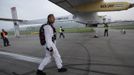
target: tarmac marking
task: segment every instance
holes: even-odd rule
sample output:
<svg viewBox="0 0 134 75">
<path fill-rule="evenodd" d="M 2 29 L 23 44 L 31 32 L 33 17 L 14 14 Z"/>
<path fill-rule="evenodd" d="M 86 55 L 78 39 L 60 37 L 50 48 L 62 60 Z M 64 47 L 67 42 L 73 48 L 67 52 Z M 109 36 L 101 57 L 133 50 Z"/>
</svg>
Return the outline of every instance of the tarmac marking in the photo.
<svg viewBox="0 0 134 75">
<path fill-rule="evenodd" d="M 38 64 L 43 60 L 40 58 L 31 56 L 27 56 L 14 53 L 4 52 L 0 51 L 0 55 L 3 55 L 5 57 L 11 58 L 19 60 L 28 61 L 29 62 L 38 63 Z"/>
<path fill-rule="evenodd" d="M 44 59 L 42 58 L 32 56 L 28 56 L 14 53 L 8 52 L 0 51 L 0 55 L 3 55 L 4 57 L 11 58 L 19 60 L 21 60 L 34 63 L 40 64 L 40 62 Z M 89 59 L 84 59 L 81 57 L 75 57 L 65 56 L 61 58 L 66 58 L 80 60 L 82 60 L 85 61 L 83 60 L 87 61 Z"/>
</svg>

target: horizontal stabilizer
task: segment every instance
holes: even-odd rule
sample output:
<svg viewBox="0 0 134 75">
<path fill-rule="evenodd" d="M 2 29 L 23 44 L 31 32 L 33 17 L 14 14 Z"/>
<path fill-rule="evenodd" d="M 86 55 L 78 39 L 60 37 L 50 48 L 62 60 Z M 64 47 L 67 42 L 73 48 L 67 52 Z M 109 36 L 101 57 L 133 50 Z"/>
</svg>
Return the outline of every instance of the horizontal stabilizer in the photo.
<svg viewBox="0 0 134 75">
<path fill-rule="evenodd" d="M 25 20 L 16 19 L 4 18 L 0 18 L 0 20 L 7 21 L 12 21 L 23 22 Z"/>
</svg>

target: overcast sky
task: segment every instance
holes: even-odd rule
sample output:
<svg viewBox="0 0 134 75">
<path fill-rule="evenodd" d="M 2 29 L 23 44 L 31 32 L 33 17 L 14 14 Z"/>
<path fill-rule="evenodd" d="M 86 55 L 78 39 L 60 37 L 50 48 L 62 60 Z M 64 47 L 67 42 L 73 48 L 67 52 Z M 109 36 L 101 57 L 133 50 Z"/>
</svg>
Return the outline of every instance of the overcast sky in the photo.
<svg viewBox="0 0 134 75">
<path fill-rule="evenodd" d="M 55 13 L 53 14 L 57 17 L 58 16 L 63 16 L 70 15 L 70 13 L 59 7 L 47 0 L 0 0 L 0 17 L 7 18 L 11 18 L 11 12 L 10 8 L 12 7 L 16 7 L 17 9 L 18 18 L 21 19 L 37 19 L 46 18 L 48 14 L 53 13 Z M 134 20 L 134 8 L 131 9 L 123 11 L 113 12 L 102 12 L 98 14 L 100 15 L 108 15 L 106 16 L 114 20 Z M 10 22 L 6 22 L 0 21 L 0 29 L 3 28 L 13 28 L 13 24 Z M 134 0 L 104 0 L 107 1 L 125 1 L 129 2 L 134 3 Z"/>
</svg>

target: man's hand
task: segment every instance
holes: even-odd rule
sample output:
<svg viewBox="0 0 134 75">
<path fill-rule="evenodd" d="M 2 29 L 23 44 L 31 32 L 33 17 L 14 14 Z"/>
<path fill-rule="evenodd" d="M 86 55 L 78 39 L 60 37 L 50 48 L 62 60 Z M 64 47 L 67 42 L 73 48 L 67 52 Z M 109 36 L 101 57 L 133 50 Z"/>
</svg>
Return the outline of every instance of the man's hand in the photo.
<svg viewBox="0 0 134 75">
<path fill-rule="evenodd" d="M 52 46 L 49 51 L 52 52 L 53 52 Z"/>
</svg>

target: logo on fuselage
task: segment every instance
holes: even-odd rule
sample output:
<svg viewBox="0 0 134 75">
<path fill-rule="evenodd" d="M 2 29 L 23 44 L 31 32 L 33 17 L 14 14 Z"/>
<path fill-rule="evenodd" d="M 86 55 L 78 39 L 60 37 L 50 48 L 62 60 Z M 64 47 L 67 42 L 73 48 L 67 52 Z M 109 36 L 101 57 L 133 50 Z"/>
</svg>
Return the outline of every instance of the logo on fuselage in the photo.
<svg viewBox="0 0 134 75">
<path fill-rule="evenodd" d="M 113 8 L 114 6 L 114 4 L 104 4 L 99 6 L 101 7 L 99 8 Z"/>
</svg>

